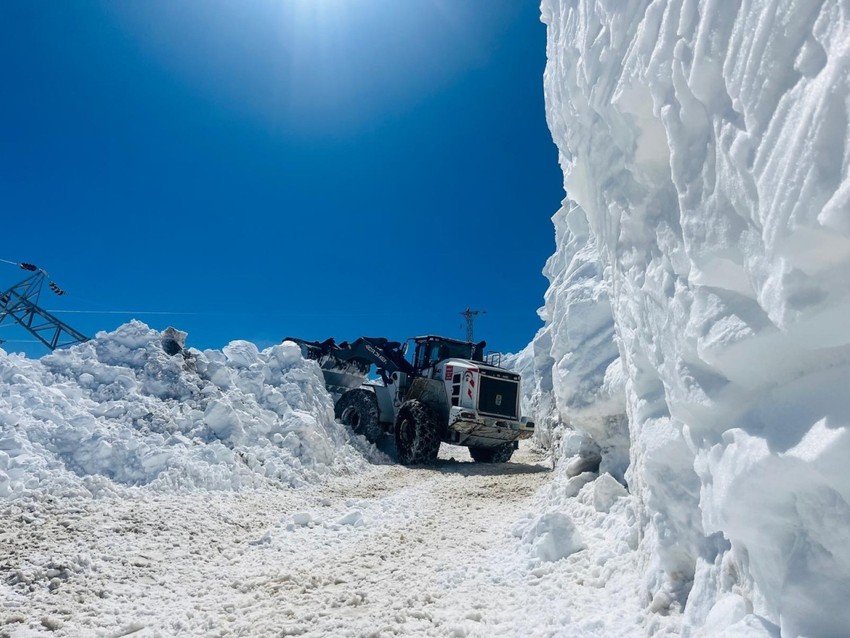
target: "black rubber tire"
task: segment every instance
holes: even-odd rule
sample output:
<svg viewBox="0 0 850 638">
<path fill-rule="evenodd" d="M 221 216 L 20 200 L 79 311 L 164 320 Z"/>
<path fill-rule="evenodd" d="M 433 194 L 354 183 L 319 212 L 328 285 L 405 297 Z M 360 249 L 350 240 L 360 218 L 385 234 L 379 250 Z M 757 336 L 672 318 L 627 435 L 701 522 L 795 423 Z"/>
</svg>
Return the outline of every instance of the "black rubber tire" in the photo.
<svg viewBox="0 0 850 638">
<path fill-rule="evenodd" d="M 399 462 L 405 465 L 418 464 L 430 464 L 436 460 L 440 445 L 437 419 L 432 410 L 425 404 L 417 400 L 409 400 L 402 404 L 397 415 L 395 425 L 395 439 L 398 458 Z"/>
<path fill-rule="evenodd" d="M 344 393 L 335 405 L 335 417 L 344 425 L 348 426 L 355 434 L 362 435 L 371 443 L 375 443 L 384 431 L 379 420 L 379 412 L 377 400 L 375 393 L 364 389 L 353 389 Z"/>
<path fill-rule="evenodd" d="M 489 463 L 504 463 L 509 461 L 514 451 L 514 443 L 506 443 L 492 447 L 469 447 L 470 454 L 476 462 Z"/>
</svg>

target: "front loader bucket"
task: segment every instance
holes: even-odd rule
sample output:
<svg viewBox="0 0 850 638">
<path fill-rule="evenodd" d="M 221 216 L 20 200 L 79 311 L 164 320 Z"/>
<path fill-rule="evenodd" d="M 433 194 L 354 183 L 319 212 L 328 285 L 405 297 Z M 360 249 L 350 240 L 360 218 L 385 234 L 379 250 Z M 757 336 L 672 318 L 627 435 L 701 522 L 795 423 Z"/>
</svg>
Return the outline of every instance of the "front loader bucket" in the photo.
<svg viewBox="0 0 850 638">
<path fill-rule="evenodd" d="M 305 358 L 316 361 L 321 368 L 328 391 L 341 394 L 350 389 L 360 387 L 367 380 L 370 367 L 369 363 L 357 360 L 344 360 L 334 355 L 343 351 L 331 338 L 324 342 L 313 342 L 291 337 L 287 337 L 284 341 L 292 341 L 299 345 Z"/>
<path fill-rule="evenodd" d="M 367 379 L 367 374 L 360 372 L 351 372 L 331 367 L 325 367 L 326 364 L 321 364 L 322 371 L 327 389 L 331 392 L 338 393 L 344 393 L 345 391 L 359 387 L 365 383 Z"/>
</svg>

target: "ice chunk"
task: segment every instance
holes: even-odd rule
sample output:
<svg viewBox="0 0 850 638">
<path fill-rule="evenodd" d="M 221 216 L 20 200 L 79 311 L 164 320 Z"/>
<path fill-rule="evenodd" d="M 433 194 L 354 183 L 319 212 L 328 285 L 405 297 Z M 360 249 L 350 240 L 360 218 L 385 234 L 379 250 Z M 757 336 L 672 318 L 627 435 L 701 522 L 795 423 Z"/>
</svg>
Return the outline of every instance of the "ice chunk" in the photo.
<svg viewBox="0 0 850 638">
<path fill-rule="evenodd" d="M 589 484 L 589 504 L 593 506 L 596 511 L 601 512 L 609 512 L 616 501 L 620 498 L 628 496 L 628 493 L 624 487 L 609 474 L 605 473 Z"/>
<path fill-rule="evenodd" d="M 361 511 L 356 509 L 353 509 L 348 512 L 338 519 L 336 522 L 339 525 L 346 525 L 355 526 L 363 524 L 363 515 Z"/>
<path fill-rule="evenodd" d="M 313 522 L 313 517 L 311 513 L 307 512 L 300 512 L 292 514 L 292 522 L 297 526 L 305 526 Z"/>
<path fill-rule="evenodd" d="M 522 535 L 522 542 L 529 547 L 530 552 L 534 557 L 543 562 L 553 562 L 569 556 L 583 549 L 585 545 L 571 518 L 565 512 L 557 510 L 549 510 L 538 517 L 530 523 Z"/>
</svg>

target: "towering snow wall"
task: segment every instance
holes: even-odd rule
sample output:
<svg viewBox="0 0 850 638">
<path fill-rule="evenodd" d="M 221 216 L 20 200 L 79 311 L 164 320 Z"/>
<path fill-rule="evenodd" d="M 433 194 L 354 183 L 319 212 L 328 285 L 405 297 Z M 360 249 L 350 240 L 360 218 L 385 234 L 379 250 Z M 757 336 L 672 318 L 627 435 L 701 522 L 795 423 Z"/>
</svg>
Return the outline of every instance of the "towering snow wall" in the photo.
<svg viewBox="0 0 850 638">
<path fill-rule="evenodd" d="M 616 469 L 628 439 L 629 466 L 626 477 L 641 514 L 648 605 L 661 612 L 683 606 L 686 635 L 701 627 L 713 634 L 736 622 L 750 635 L 843 636 L 850 624 L 850 342 L 850 3 L 845 0 L 542 0 L 542 14 L 549 31 L 545 81 L 548 122 L 560 152 L 567 198 L 555 217 L 558 249 L 546 266 L 551 285 L 543 312 L 546 325 L 523 358 L 535 370 L 538 420 L 570 421 L 592 436 Z"/>
</svg>

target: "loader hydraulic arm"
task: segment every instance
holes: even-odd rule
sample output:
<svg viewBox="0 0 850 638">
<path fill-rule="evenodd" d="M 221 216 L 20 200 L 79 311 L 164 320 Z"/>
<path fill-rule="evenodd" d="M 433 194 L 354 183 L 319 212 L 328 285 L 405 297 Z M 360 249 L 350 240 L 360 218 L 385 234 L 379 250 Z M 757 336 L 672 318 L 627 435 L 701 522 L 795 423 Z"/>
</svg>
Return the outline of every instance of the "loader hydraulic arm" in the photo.
<svg viewBox="0 0 850 638">
<path fill-rule="evenodd" d="M 402 372 L 413 376 L 415 372 L 414 368 L 403 356 L 400 343 L 377 337 L 361 337 L 350 343 L 344 342 L 337 344 L 332 338 L 322 342 L 313 342 L 289 337 L 285 339 L 299 344 L 307 357 L 322 362 L 323 369 L 342 368 L 354 366 L 368 372 L 370 365 L 375 365 L 384 382 L 387 382 L 388 376 L 395 372 Z"/>
<path fill-rule="evenodd" d="M 375 365 L 379 372 L 390 374 L 394 372 L 403 372 L 409 374 L 413 373 L 413 367 L 402 355 L 400 343 L 381 338 L 361 337 L 350 344 L 343 342 L 335 354 L 339 359 L 346 361 L 359 361 L 368 362 Z"/>
</svg>

